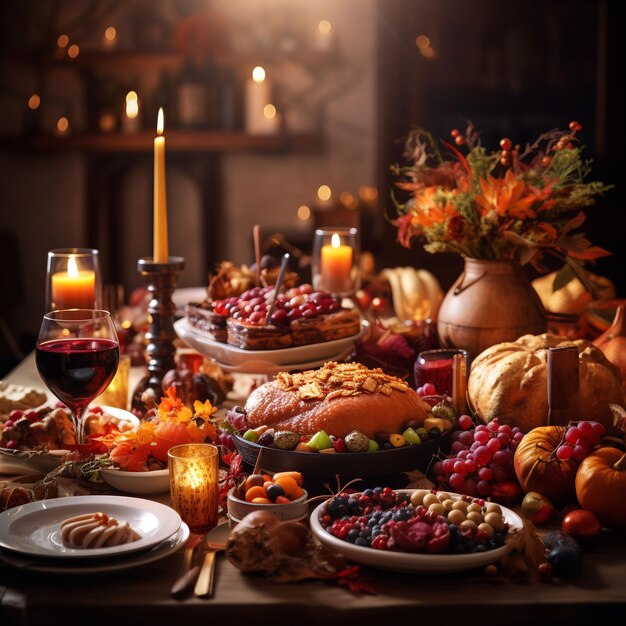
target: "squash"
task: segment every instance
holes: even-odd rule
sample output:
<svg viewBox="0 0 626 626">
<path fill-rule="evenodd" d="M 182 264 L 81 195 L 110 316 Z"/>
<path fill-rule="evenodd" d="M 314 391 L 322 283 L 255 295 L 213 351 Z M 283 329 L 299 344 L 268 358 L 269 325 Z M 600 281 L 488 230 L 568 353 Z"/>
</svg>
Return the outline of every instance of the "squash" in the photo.
<svg viewBox="0 0 626 626">
<path fill-rule="evenodd" d="M 532 286 L 538 294 L 545 309 L 550 312 L 581 315 L 592 301 L 592 296 L 576 276 L 557 291 L 553 291 L 553 284 L 558 272 L 555 271 L 532 281 Z M 587 277 L 596 287 L 599 293 L 599 299 L 604 300 L 615 298 L 615 286 L 609 279 L 587 272 Z"/>
<path fill-rule="evenodd" d="M 599 337 L 593 341 L 594 345 L 600 348 L 609 361 L 619 368 L 622 379 L 623 386 L 626 387 L 626 314 L 624 305 L 618 305 L 616 312 L 615 317 L 610 327 Z"/>
<path fill-rule="evenodd" d="M 626 453 L 616 448 L 610 447 L 604 447 L 597 450 L 584 459 L 578 469 L 575 480 L 576 497 L 582 507 L 596 514 L 603 523 L 608 526 L 626 526 Z"/>
<path fill-rule="evenodd" d="M 470 407 L 478 419 L 486 423 L 497 417 L 504 423 L 518 427 L 525 432 L 546 424 L 548 413 L 548 369 L 547 362 L 548 348 L 575 345 L 578 351 L 579 359 L 580 394 L 579 414 L 570 416 L 569 420 L 582 419 L 599 421 L 607 427 L 613 423 L 609 403 L 623 404 L 624 392 L 618 368 L 608 361 L 599 348 L 584 340 L 569 341 L 562 337 L 550 334 L 521 336 L 517 341 L 497 344 L 481 353 L 473 362 L 468 383 L 467 395 Z"/>
<path fill-rule="evenodd" d="M 395 267 L 382 270 L 379 277 L 390 284 L 394 311 L 397 317 L 402 321 L 419 321 L 427 319 L 436 319 L 439 308 L 443 299 L 443 292 L 437 279 L 430 271 L 409 267 Z"/>
<path fill-rule="evenodd" d="M 562 440 L 566 431 L 566 427 L 556 426 L 546 426 L 533 429 L 522 438 L 515 452 L 514 459 L 514 467 L 517 478 L 525 492 L 537 492 L 556 501 L 565 501 L 574 498 L 577 465 L 573 460 L 562 461 L 557 458 L 555 451 Z"/>
</svg>

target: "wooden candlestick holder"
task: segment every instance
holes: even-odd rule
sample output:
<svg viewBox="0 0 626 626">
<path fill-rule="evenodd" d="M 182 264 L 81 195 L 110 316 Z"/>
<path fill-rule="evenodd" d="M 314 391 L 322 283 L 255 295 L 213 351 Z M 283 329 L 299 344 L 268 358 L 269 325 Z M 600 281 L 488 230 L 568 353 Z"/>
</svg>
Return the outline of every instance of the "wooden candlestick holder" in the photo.
<svg viewBox="0 0 626 626">
<path fill-rule="evenodd" d="M 132 401 L 132 408 L 144 412 L 149 407 L 147 402 L 142 397 L 147 390 L 152 390 L 154 394 L 154 401 L 158 404 L 163 394 L 161 383 L 166 372 L 175 367 L 175 351 L 174 341 L 177 336 L 174 329 L 174 316 L 176 308 L 172 296 L 177 284 L 177 278 L 184 268 L 185 260 L 181 257 L 170 257 L 166 263 L 155 263 L 152 257 L 139 259 L 137 267 L 140 274 L 146 278 L 152 298 L 148 306 L 148 311 L 151 317 L 149 329 L 145 336 L 148 341 L 147 351 L 149 356 L 148 373 L 139 383 L 133 394 Z"/>
</svg>

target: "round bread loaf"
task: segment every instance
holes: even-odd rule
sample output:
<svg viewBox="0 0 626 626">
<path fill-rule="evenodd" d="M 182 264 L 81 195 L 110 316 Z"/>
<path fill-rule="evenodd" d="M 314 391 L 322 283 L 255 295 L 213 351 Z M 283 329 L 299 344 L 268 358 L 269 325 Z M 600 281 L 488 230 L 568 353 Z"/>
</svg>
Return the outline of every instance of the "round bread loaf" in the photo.
<svg viewBox="0 0 626 626">
<path fill-rule="evenodd" d="M 311 436 L 320 430 L 341 438 L 355 429 L 372 438 L 376 432 L 400 433 L 406 421 L 415 420 L 421 425 L 431 409 L 419 396 L 400 379 L 383 373 L 381 369 L 370 369 L 360 364 L 340 364 L 329 362 L 319 369 L 293 374 L 282 372 L 277 375 L 275 380 L 262 385 L 251 394 L 245 406 L 248 423 L 252 429 L 265 424 L 277 430 L 287 430 Z"/>
</svg>

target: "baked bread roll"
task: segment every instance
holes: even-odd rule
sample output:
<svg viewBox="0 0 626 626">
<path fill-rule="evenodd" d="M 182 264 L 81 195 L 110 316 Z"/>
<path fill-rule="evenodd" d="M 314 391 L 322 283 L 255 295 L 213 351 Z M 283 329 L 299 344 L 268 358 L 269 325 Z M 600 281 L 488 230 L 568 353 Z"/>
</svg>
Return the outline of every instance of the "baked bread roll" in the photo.
<svg viewBox="0 0 626 626">
<path fill-rule="evenodd" d="M 399 378 L 385 374 L 381 369 L 370 369 L 360 364 L 339 364 L 329 361 L 320 369 L 291 374 L 281 371 L 274 380 L 259 387 L 249 397 L 244 408 L 250 428 L 267 425 L 278 430 L 287 430 L 306 435 L 312 435 L 323 429 L 330 435 L 341 437 L 356 429 L 371 438 L 379 431 L 391 433 L 402 432 L 402 427 L 408 420 L 415 420 L 421 425 L 431 409 L 410 387 Z"/>
</svg>

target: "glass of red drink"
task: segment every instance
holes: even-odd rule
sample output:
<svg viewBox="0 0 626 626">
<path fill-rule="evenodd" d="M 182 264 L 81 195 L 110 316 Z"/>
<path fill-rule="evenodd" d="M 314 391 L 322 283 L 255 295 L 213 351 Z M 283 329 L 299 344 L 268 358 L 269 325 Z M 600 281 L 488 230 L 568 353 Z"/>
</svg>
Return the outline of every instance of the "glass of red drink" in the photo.
<svg viewBox="0 0 626 626">
<path fill-rule="evenodd" d="M 426 383 L 431 383 L 435 388 L 435 393 L 439 395 L 452 395 L 453 375 L 453 357 L 458 354 L 462 355 L 465 360 L 466 368 L 467 373 L 469 370 L 469 356 L 467 351 L 462 349 L 435 349 L 420 352 L 415 362 L 414 369 L 415 384 L 417 388 L 423 387 Z"/>
<path fill-rule="evenodd" d="M 70 408 L 74 425 L 77 445 L 85 443 L 83 415 L 87 405 L 105 390 L 115 375 L 119 360 L 119 343 L 114 324 L 108 311 L 89 309 L 69 309 L 53 311 L 44 315 L 36 346 L 36 364 L 42 380 L 58 399 Z"/>
</svg>

